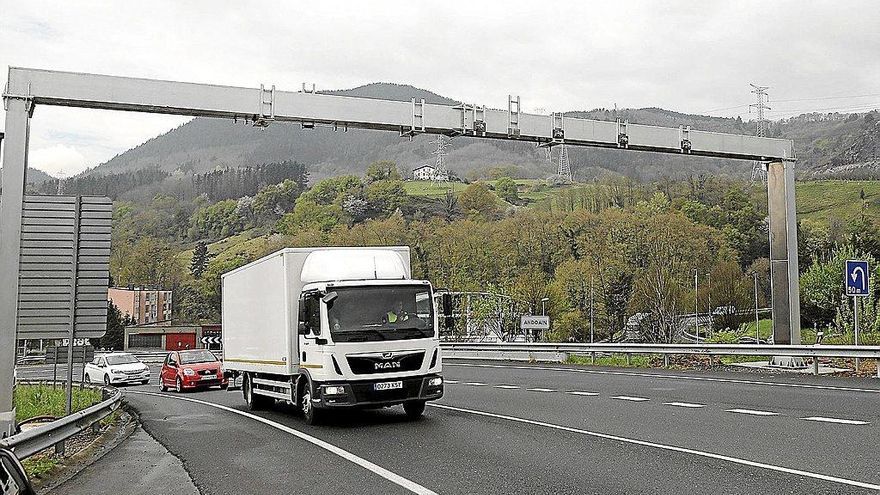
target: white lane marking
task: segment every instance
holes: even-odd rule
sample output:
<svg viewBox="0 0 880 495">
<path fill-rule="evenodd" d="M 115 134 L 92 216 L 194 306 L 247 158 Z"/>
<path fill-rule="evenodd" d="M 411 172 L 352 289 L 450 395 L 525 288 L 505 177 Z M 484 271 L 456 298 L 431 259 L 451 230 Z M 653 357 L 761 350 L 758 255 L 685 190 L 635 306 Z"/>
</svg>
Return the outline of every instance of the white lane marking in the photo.
<svg viewBox="0 0 880 495">
<path fill-rule="evenodd" d="M 613 399 L 629 401 L 638 402 L 648 401 L 651 399 L 647 398 L 640 397 L 626 396 L 615 396 L 611 398 Z"/>
<path fill-rule="evenodd" d="M 800 418 L 803 420 L 821 422 L 840 424 L 855 425 L 866 425 L 871 423 L 864 421 L 843 419 L 824 417 L 815 416 L 813 417 L 808 417 Z"/>
<path fill-rule="evenodd" d="M 159 397 L 186 401 L 212 407 L 252 419 L 290 434 L 328 451 L 368 470 L 414 493 L 422 495 L 437 495 L 435 492 L 425 487 L 334 445 L 317 438 L 274 421 L 249 413 L 214 403 L 190 398 L 150 392 L 130 391 L 125 391 L 126 394 L 134 394 Z"/>
<path fill-rule="evenodd" d="M 448 384 L 457 384 L 460 382 L 456 380 L 451 380 L 445 379 L 444 382 Z"/>
<path fill-rule="evenodd" d="M 483 386 L 487 385 L 486 383 L 478 382 L 466 382 L 463 384 L 473 386 Z"/>
<path fill-rule="evenodd" d="M 495 388 L 504 389 L 517 389 L 521 388 L 519 386 L 509 385 L 497 385 L 493 387 Z"/>
<path fill-rule="evenodd" d="M 758 416 L 777 416 L 780 414 L 775 412 L 757 410 L 743 409 L 736 408 L 734 409 L 729 409 L 725 411 L 727 412 L 743 414 Z"/>
<path fill-rule="evenodd" d="M 555 392 L 555 390 L 554 389 L 542 388 L 529 388 L 528 391 L 541 392 Z"/>
<path fill-rule="evenodd" d="M 873 393 L 880 394 L 880 388 L 872 389 L 806 384 L 773 382 L 753 380 L 677 375 L 665 375 L 649 373 L 581 369 L 538 366 L 517 366 L 482 364 L 461 364 L 444 362 L 444 366 L 457 367 L 508 368 L 526 370 L 555 371 L 577 373 L 641 377 L 664 379 L 672 379 L 713 382 L 771 386 L 840 391 Z"/>
<path fill-rule="evenodd" d="M 665 405 L 688 408 L 702 408 L 706 406 L 704 404 L 700 404 L 681 402 L 667 402 L 663 404 Z"/>
<path fill-rule="evenodd" d="M 598 396 L 601 394 L 593 392 L 577 391 L 568 391 L 567 393 L 572 395 L 583 396 Z"/>
<path fill-rule="evenodd" d="M 527 424 L 599 438 L 682 453 L 729 462 L 737 464 L 827 481 L 858 487 L 876 490 L 880 490 L 880 485 L 794 469 L 703 451 L 618 436 L 522 418 L 476 410 L 467 409 L 435 403 L 427 403 L 428 406 L 443 409 Z"/>
</svg>

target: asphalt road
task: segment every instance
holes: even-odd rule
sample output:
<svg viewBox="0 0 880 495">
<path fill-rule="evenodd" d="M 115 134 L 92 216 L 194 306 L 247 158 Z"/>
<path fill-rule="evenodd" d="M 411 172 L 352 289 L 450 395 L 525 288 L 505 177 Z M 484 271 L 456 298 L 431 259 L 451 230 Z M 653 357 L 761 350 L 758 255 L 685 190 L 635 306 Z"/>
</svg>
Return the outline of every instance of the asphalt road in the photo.
<svg viewBox="0 0 880 495">
<path fill-rule="evenodd" d="M 125 387 L 128 402 L 139 411 L 144 429 L 180 459 L 201 493 L 603 493 L 876 493 L 880 488 L 877 447 L 880 443 L 880 384 L 879 380 L 804 376 L 627 370 L 540 365 L 445 362 L 446 396 L 429 407 L 423 420 L 408 422 L 400 407 L 335 415 L 322 427 L 308 427 L 285 406 L 252 414 L 247 411 L 239 391 L 214 390 L 181 394 L 159 393 L 156 385 Z"/>
</svg>

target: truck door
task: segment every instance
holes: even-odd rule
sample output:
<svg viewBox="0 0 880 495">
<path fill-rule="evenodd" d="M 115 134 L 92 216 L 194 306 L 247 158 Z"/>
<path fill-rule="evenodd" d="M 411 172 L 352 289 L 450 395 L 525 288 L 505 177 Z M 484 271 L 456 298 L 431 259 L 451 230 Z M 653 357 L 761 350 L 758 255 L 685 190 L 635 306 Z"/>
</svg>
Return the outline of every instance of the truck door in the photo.
<svg viewBox="0 0 880 495">
<path fill-rule="evenodd" d="M 317 293 L 304 294 L 300 304 L 301 311 L 300 316 L 300 321 L 304 322 L 308 331 L 305 335 L 300 335 L 300 366 L 306 368 L 320 368 L 323 360 L 321 351 L 317 341 L 322 338 L 321 331 L 320 300 Z"/>
</svg>

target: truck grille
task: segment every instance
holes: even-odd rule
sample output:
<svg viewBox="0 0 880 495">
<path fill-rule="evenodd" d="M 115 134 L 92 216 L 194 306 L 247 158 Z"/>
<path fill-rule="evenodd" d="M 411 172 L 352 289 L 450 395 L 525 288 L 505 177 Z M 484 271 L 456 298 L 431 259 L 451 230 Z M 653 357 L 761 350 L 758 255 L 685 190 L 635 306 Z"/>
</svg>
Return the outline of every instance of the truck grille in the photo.
<svg viewBox="0 0 880 495">
<path fill-rule="evenodd" d="M 410 371 L 418 370 L 421 366 L 424 360 L 425 352 L 421 351 L 416 353 L 396 355 L 393 352 L 391 357 L 384 357 L 380 355 L 362 356 L 347 356 L 346 358 L 351 369 L 354 374 L 364 374 L 387 373 Z"/>
</svg>

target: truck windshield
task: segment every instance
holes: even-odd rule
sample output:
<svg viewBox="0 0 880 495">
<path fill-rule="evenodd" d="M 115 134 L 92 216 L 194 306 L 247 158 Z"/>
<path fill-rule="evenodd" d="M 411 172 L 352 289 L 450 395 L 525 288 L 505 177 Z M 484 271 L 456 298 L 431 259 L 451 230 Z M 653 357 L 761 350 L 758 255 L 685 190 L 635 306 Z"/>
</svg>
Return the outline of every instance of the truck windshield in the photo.
<svg viewBox="0 0 880 495">
<path fill-rule="evenodd" d="M 338 295 L 328 306 L 328 320 L 333 340 L 337 342 L 349 342 L 373 340 L 397 340 L 434 337 L 434 321 L 433 304 L 430 292 L 426 286 L 403 286 L 342 287 L 333 289 Z"/>
</svg>

